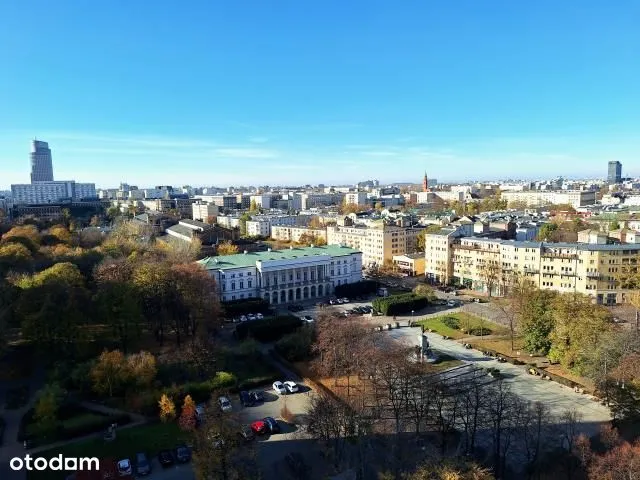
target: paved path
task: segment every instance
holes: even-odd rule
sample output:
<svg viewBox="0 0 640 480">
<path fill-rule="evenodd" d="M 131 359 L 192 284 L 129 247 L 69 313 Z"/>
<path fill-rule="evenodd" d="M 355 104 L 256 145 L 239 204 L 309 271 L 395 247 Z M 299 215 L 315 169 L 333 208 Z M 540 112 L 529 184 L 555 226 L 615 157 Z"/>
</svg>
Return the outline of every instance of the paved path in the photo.
<svg viewBox="0 0 640 480">
<path fill-rule="evenodd" d="M 541 402 L 547 406 L 553 415 L 559 415 L 570 409 L 576 409 L 582 416 L 582 431 L 590 435 L 597 433 L 600 424 L 611 420 L 611 414 L 608 408 L 602 405 L 590 395 L 576 393 L 571 389 L 553 381 L 543 380 L 538 376 L 533 376 L 527 373 L 526 367 L 513 365 L 508 363 L 500 363 L 492 357 L 488 357 L 475 349 L 465 349 L 463 345 L 456 341 L 446 340 L 436 333 L 427 333 L 428 339 L 433 349 L 469 363 L 475 364 L 483 368 L 490 367 L 498 368 L 504 374 L 506 382 L 510 384 L 513 392 L 532 402 Z M 418 345 L 420 341 L 420 329 L 414 328 L 402 328 L 392 330 L 386 333 L 408 345 Z"/>
</svg>

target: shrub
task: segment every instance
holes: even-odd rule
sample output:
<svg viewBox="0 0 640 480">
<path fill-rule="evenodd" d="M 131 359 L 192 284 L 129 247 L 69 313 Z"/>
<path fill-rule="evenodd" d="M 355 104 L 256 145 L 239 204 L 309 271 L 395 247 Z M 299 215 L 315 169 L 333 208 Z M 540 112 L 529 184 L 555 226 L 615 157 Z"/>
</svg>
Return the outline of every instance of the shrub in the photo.
<svg viewBox="0 0 640 480">
<path fill-rule="evenodd" d="M 253 298 L 249 299 L 243 299 L 224 302 L 222 304 L 225 317 L 230 318 L 236 317 L 250 313 L 268 313 L 270 308 L 269 302 L 261 298 Z"/>
<path fill-rule="evenodd" d="M 349 284 L 339 285 L 335 287 L 335 295 L 338 297 L 355 297 L 370 294 L 376 292 L 378 287 L 378 282 L 373 280 L 365 280 L 358 282 Z"/>
<path fill-rule="evenodd" d="M 393 295 L 388 297 L 378 298 L 374 299 L 372 303 L 373 308 L 385 315 L 393 315 L 405 313 L 415 310 L 419 310 L 430 304 L 428 298 L 412 293 L 405 293 L 407 294 Z"/>
<path fill-rule="evenodd" d="M 454 329 L 459 329 L 459 321 L 457 318 L 453 317 L 445 317 L 442 319 L 442 323 L 448 327 Z"/>
<path fill-rule="evenodd" d="M 243 340 L 249 336 L 261 342 L 269 342 L 276 341 L 284 335 L 293 332 L 302 325 L 302 320 L 295 316 L 291 315 L 286 315 L 249 322 L 245 322 L 238 325 L 235 330 L 235 334 L 236 338 Z"/>
<path fill-rule="evenodd" d="M 308 326 L 303 326 L 293 333 L 286 335 L 276 342 L 275 347 L 274 347 L 277 353 L 290 362 L 302 361 L 311 358 L 312 354 L 311 347 L 315 339 L 315 329 L 310 325 Z"/>
<path fill-rule="evenodd" d="M 490 329 L 486 327 L 481 328 L 479 327 L 474 327 L 476 328 L 472 328 L 467 332 L 469 335 L 478 336 L 482 336 L 491 335 L 492 333 L 491 329 Z"/>
</svg>

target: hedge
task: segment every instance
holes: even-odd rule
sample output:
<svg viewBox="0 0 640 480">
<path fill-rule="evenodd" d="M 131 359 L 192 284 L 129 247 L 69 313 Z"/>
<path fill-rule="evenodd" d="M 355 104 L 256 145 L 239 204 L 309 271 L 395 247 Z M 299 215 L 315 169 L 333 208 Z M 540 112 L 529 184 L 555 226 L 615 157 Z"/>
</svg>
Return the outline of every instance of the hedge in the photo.
<svg viewBox="0 0 640 480">
<path fill-rule="evenodd" d="M 359 282 L 341 285 L 336 286 L 334 290 L 337 297 L 355 297 L 369 294 L 377 292 L 378 286 L 378 282 L 373 280 L 364 280 Z"/>
<path fill-rule="evenodd" d="M 249 336 L 261 342 L 270 342 L 275 341 L 285 335 L 294 331 L 302 325 L 302 320 L 294 315 L 289 315 L 275 317 L 241 323 L 236 326 L 235 333 L 236 339 L 243 340 Z"/>
<path fill-rule="evenodd" d="M 247 299 L 242 299 L 222 302 L 225 317 L 231 318 L 252 313 L 268 313 L 270 308 L 269 302 L 261 298 L 251 298 Z"/>
<path fill-rule="evenodd" d="M 442 319 L 442 323 L 446 326 L 453 329 L 459 329 L 459 321 L 457 318 L 453 317 L 445 317 Z"/>
<path fill-rule="evenodd" d="M 384 315 L 395 315 L 409 312 L 413 310 L 419 310 L 426 307 L 430 303 L 428 298 L 411 293 L 396 295 L 374 299 L 372 303 L 373 308 Z"/>
</svg>

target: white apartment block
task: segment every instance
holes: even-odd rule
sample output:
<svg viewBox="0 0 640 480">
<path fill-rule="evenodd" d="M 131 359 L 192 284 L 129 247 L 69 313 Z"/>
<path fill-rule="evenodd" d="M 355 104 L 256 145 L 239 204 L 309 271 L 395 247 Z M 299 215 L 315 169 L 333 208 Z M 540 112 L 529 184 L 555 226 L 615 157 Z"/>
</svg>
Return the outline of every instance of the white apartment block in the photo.
<svg viewBox="0 0 640 480">
<path fill-rule="evenodd" d="M 295 248 L 262 252 L 255 252 L 224 256 L 208 257 L 197 262 L 216 280 L 221 301 L 229 301 L 250 298 L 263 298 L 273 304 L 283 304 L 308 299 L 321 298 L 332 294 L 336 286 L 358 282 L 362 279 L 362 253 L 349 247 L 335 246 Z"/>
<path fill-rule="evenodd" d="M 246 232 L 248 236 L 254 236 L 271 237 L 271 225 L 269 221 L 265 220 L 251 220 L 246 222 Z"/>
<path fill-rule="evenodd" d="M 74 181 L 43 181 L 30 184 L 15 184 L 11 185 L 12 196 L 15 204 L 29 204 L 36 205 L 75 201 L 80 201 L 84 199 L 92 199 L 97 197 L 95 186 L 93 183 L 77 183 Z"/>
<path fill-rule="evenodd" d="M 527 207 L 539 207 L 551 204 L 568 204 L 575 208 L 596 204 L 596 192 L 584 190 L 561 191 L 547 190 L 530 190 L 528 191 L 509 191 L 501 193 L 501 198 L 510 202 L 516 201 L 525 203 Z"/>
<path fill-rule="evenodd" d="M 352 192 L 350 193 L 346 193 L 344 197 L 344 201 L 346 204 L 361 205 L 366 204 L 367 200 L 367 192 Z"/>
<path fill-rule="evenodd" d="M 240 224 L 240 219 L 236 216 L 224 215 L 220 215 L 216 217 L 216 224 L 226 228 L 239 228 Z"/>
<path fill-rule="evenodd" d="M 277 240 L 299 242 L 302 235 L 313 236 L 317 238 L 321 238 L 325 241 L 327 241 L 327 233 L 326 229 L 317 229 L 300 226 L 278 225 L 271 225 L 271 238 Z"/>
<path fill-rule="evenodd" d="M 265 209 L 270 209 L 272 204 L 272 195 L 265 194 L 261 194 L 259 195 L 252 195 L 250 198 L 250 202 L 255 202 L 258 207 Z"/>
<path fill-rule="evenodd" d="M 363 264 L 367 267 L 373 265 L 382 265 L 386 262 L 392 262 L 394 256 L 416 252 L 417 237 L 423 228 L 408 228 L 393 226 L 379 225 L 375 227 L 349 226 L 327 226 L 327 244 L 332 245 L 346 245 L 361 251 Z"/>
<path fill-rule="evenodd" d="M 200 201 L 196 201 L 191 205 L 192 211 L 192 219 L 206 222 L 208 218 L 212 217 L 214 218 L 219 214 L 219 209 L 217 205 Z"/>
<path fill-rule="evenodd" d="M 345 194 L 341 193 L 325 193 L 321 194 L 317 193 L 307 193 L 300 195 L 300 210 L 306 210 L 317 207 L 336 205 L 340 205 L 343 201 Z"/>
</svg>

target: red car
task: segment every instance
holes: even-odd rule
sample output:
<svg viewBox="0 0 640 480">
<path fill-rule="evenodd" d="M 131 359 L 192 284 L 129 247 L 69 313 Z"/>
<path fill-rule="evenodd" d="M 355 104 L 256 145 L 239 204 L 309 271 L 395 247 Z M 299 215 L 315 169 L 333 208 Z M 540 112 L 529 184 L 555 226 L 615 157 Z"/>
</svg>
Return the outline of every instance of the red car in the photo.
<svg viewBox="0 0 640 480">
<path fill-rule="evenodd" d="M 250 427 L 253 432 L 258 435 L 262 435 L 266 433 L 267 433 L 268 428 L 265 422 L 261 420 L 258 420 L 251 423 Z"/>
</svg>

